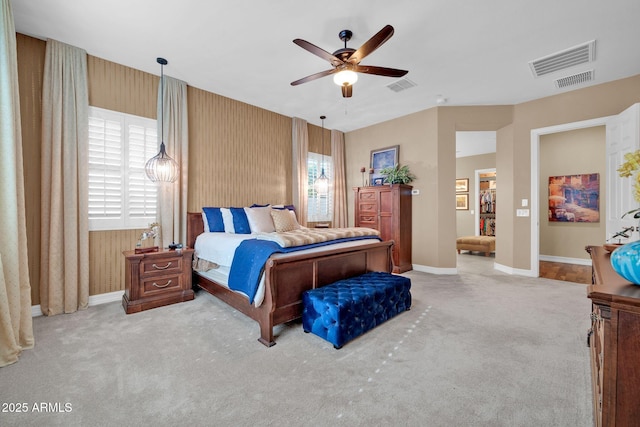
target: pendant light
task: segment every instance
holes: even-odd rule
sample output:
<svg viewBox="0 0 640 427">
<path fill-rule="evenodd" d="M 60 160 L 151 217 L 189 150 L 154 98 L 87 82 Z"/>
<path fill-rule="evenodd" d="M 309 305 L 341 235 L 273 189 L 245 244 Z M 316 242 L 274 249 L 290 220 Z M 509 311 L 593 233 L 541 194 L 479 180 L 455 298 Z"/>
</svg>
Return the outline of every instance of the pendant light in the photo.
<svg viewBox="0 0 640 427">
<path fill-rule="evenodd" d="M 175 160 L 168 156 L 165 149 L 164 138 L 164 126 L 163 122 L 164 118 L 164 85 L 163 66 L 168 63 L 166 59 L 162 58 L 157 58 L 157 62 L 161 65 L 161 77 L 160 81 L 161 85 L 161 115 L 160 120 L 161 126 L 160 150 L 158 154 L 152 158 L 148 160 L 145 166 L 145 172 L 149 179 L 154 182 L 167 182 L 172 183 L 176 181 L 178 177 L 179 167 Z"/>
<path fill-rule="evenodd" d="M 321 174 L 314 183 L 314 187 L 316 191 L 319 195 L 326 195 L 328 192 L 329 180 L 325 174 L 324 165 L 324 119 L 327 117 L 323 115 L 319 117 L 322 121 L 322 157 L 321 170 Z"/>
</svg>

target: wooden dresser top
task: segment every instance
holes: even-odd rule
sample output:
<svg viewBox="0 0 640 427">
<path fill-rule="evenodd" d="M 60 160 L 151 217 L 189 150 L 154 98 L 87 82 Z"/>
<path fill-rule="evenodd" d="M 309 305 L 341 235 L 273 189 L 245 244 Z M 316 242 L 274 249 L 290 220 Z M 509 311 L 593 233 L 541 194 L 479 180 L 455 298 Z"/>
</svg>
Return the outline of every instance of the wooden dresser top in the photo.
<svg viewBox="0 0 640 427">
<path fill-rule="evenodd" d="M 610 260 L 610 253 L 601 246 L 589 246 L 588 251 L 591 255 L 593 269 L 593 273 L 595 284 L 587 287 L 587 293 L 588 297 L 601 303 L 619 303 L 636 307 L 640 307 L 640 285 L 635 285 L 629 282 L 618 274 L 611 265 Z"/>
</svg>

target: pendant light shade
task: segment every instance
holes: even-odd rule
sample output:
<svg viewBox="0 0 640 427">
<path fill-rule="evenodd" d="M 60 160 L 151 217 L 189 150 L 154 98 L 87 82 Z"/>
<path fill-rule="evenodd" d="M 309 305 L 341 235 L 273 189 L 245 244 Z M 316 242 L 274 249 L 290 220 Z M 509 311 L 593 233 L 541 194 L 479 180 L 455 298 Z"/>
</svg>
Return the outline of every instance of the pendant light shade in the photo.
<svg viewBox="0 0 640 427">
<path fill-rule="evenodd" d="M 167 155 L 164 142 L 164 127 L 163 123 L 164 117 L 164 85 L 163 66 L 168 63 L 166 59 L 162 58 L 157 58 L 157 62 L 161 65 L 161 110 L 160 125 L 161 129 L 160 150 L 158 154 L 146 162 L 145 167 L 145 171 L 148 178 L 154 182 L 167 182 L 172 183 L 177 180 L 179 173 L 179 167 L 176 161 Z"/>
<path fill-rule="evenodd" d="M 322 156 L 321 173 L 314 183 L 314 187 L 316 191 L 319 195 L 325 195 L 328 193 L 329 181 L 328 177 L 325 175 L 324 164 L 324 120 L 327 116 L 320 116 L 322 123 Z"/>
<path fill-rule="evenodd" d="M 168 182 L 172 183 L 176 181 L 178 177 L 178 171 L 179 169 L 177 163 L 170 157 L 166 153 L 164 142 L 161 142 L 160 151 L 157 155 L 147 161 L 145 167 L 145 171 L 149 179 L 154 182 Z"/>
</svg>

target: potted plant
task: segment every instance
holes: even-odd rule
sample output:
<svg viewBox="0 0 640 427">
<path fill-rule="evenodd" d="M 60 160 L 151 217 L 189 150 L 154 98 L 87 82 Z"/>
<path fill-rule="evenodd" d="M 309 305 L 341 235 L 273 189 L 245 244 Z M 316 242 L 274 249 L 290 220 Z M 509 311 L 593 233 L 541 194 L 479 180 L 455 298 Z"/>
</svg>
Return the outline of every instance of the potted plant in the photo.
<svg viewBox="0 0 640 427">
<path fill-rule="evenodd" d="M 384 176 L 384 182 L 392 184 L 408 184 L 412 182 L 416 178 L 410 171 L 408 165 L 401 166 L 397 164 L 392 167 L 388 167 L 380 170 L 380 174 Z"/>
</svg>

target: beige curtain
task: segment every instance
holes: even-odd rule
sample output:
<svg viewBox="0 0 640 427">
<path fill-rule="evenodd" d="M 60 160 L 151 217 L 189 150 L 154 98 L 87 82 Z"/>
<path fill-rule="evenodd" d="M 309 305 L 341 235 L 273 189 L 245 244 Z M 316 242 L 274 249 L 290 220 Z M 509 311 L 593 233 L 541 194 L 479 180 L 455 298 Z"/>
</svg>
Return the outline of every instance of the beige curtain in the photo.
<svg viewBox="0 0 640 427">
<path fill-rule="evenodd" d="M 160 225 L 160 241 L 166 249 L 172 242 L 186 244 L 186 222 L 188 178 L 188 126 L 187 103 L 187 83 L 164 75 L 164 85 L 159 83 L 157 109 L 158 119 L 162 116 L 162 109 L 164 109 L 164 115 L 162 123 L 158 122 L 158 126 L 163 125 L 165 147 L 168 155 L 178 163 L 180 170 L 178 180 L 173 183 L 159 183 L 158 218 Z M 161 92 L 164 86 L 164 93 Z"/>
<path fill-rule="evenodd" d="M 2 241 L 0 248 L 0 367 L 16 362 L 22 349 L 32 348 L 34 344 L 32 325 L 30 284 L 29 280 L 26 229 L 22 147 L 17 63 L 16 36 L 10 0 L 0 0 L 0 103 L 0 213 L 0 234 Z M 2 386 L 9 388 L 9 383 Z"/>
<path fill-rule="evenodd" d="M 293 173 L 293 203 L 296 208 L 299 224 L 307 226 L 307 210 L 308 188 L 307 155 L 308 157 L 308 135 L 307 122 L 299 118 L 293 118 L 292 125 Z"/>
<path fill-rule="evenodd" d="M 344 135 L 341 131 L 331 130 L 331 152 L 334 170 L 334 177 L 333 181 L 334 189 L 334 204 L 333 221 L 332 226 L 337 228 L 348 227 L 347 206 L 347 189 L 344 140 Z"/>
<path fill-rule="evenodd" d="M 43 91 L 42 131 L 41 232 L 41 268 L 40 299 L 42 312 L 46 315 L 74 312 L 88 307 L 89 281 L 88 242 L 88 100 L 86 51 L 49 39 L 46 46 Z"/>
</svg>

